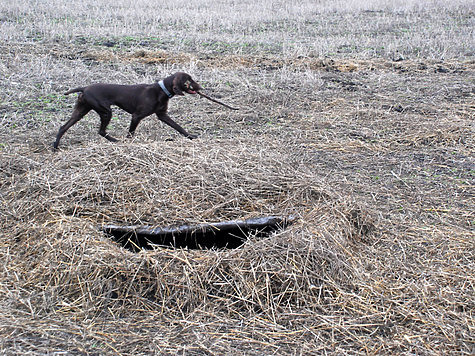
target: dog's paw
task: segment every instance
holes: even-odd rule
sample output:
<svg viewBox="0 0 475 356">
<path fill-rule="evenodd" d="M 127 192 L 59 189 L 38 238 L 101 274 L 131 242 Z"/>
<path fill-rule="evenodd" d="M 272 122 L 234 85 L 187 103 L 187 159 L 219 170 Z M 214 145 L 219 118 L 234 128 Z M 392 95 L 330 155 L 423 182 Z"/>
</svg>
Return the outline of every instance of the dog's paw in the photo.
<svg viewBox="0 0 475 356">
<path fill-rule="evenodd" d="M 190 134 L 189 133 L 186 137 L 190 139 L 194 139 L 198 138 L 198 135 Z"/>
</svg>

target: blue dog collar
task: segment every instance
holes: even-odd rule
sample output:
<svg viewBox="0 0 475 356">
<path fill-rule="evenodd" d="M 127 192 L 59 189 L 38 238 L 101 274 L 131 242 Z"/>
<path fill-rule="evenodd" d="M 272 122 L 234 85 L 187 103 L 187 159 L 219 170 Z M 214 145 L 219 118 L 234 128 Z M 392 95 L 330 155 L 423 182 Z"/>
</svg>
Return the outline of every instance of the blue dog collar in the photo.
<svg viewBox="0 0 475 356">
<path fill-rule="evenodd" d="M 162 80 L 158 82 L 159 85 L 166 95 L 170 98 L 174 97 L 172 96 L 174 95 L 170 93 L 165 86 L 163 80 Z"/>
</svg>

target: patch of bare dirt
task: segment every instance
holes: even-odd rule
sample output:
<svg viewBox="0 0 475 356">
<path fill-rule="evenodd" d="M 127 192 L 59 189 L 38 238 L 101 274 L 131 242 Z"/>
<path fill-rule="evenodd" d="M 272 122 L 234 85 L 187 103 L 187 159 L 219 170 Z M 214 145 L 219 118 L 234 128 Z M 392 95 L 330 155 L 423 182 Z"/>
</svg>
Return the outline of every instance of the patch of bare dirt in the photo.
<svg viewBox="0 0 475 356">
<path fill-rule="evenodd" d="M 53 55 L 63 58 L 79 58 L 87 61 L 110 62 L 132 62 L 147 64 L 184 64 L 192 62 L 198 66 L 224 69 L 229 70 L 243 68 L 257 68 L 265 70 L 275 70 L 287 67 L 301 70 L 305 69 L 338 72 L 350 72 L 380 70 L 406 72 L 431 72 L 446 73 L 461 72 L 475 69 L 475 61 L 471 60 L 457 61 L 451 60 L 447 61 L 422 59 L 418 60 L 406 60 L 370 59 L 366 60 L 356 59 L 341 59 L 329 58 L 325 59 L 303 56 L 284 58 L 272 56 L 221 54 L 217 55 L 208 54 L 200 56 L 188 53 L 172 53 L 167 51 L 142 49 L 131 51 L 125 51 L 114 49 L 105 49 L 101 46 L 92 50 L 88 49 L 79 51 L 65 51 L 61 49 L 52 50 Z"/>
</svg>

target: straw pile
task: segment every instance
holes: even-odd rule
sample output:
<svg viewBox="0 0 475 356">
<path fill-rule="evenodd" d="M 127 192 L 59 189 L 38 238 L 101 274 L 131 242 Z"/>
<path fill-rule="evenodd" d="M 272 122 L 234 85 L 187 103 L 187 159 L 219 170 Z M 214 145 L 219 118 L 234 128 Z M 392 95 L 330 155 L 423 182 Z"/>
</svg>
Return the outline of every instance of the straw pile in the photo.
<svg viewBox="0 0 475 356">
<path fill-rule="evenodd" d="M 125 143 L 118 145 L 104 144 L 75 149 L 57 154 L 43 151 L 27 158 L 19 151 L 10 153 L 2 161 L 4 202 L 1 214 L 5 217 L 2 234 L 2 257 L 5 261 L 3 292 L 8 294 L 9 310 L 16 310 L 18 324 L 6 327 L 17 342 L 9 345 L 19 350 L 27 345 L 29 338 L 41 339 L 48 333 L 48 344 L 38 350 L 67 349 L 71 352 L 85 351 L 84 343 L 99 343 L 100 353 L 115 350 L 122 353 L 145 352 L 143 342 L 151 332 L 163 333 L 162 347 L 170 351 L 204 349 L 214 339 L 250 338 L 239 347 L 267 347 L 271 337 L 282 341 L 281 347 L 304 340 L 317 331 L 304 327 L 313 324 L 316 311 L 320 316 L 342 308 L 342 293 L 352 293 L 354 271 L 347 247 L 358 234 L 357 210 L 324 188 L 323 181 L 308 171 L 293 154 L 276 158 L 274 149 L 235 142 L 183 142 L 178 143 Z M 242 248 L 235 250 L 173 250 L 160 248 L 135 254 L 124 249 L 99 231 L 100 224 L 107 222 L 131 224 L 169 225 L 251 217 L 270 213 L 297 214 L 302 220 L 287 230 L 265 239 L 250 238 Z M 194 328 L 215 329 L 216 335 L 199 345 Z M 248 327 L 241 335 L 234 320 L 241 319 L 256 329 L 250 336 Z M 189 320 L 190 330 L 177 331 L 177 320 Z M 81 337 L 66 324 L 74 321 L 75 327 L 84 327 Z M 325 338 L 331 332 L 328 325 L 316 333 Z M 97 320 L 106 320 L 111 330 L 103 330 Z M 174 343 L 177 334 L 191 342 Z M 205 317 L 216 325 L 200 324 Z"/>
</svg>

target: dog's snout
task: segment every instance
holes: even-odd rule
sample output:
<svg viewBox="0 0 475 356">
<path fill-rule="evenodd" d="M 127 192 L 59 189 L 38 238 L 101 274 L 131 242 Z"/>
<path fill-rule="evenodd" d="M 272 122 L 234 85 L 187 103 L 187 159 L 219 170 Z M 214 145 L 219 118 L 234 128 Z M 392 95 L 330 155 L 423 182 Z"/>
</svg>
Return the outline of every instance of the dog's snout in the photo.
<svg viewBox="0 0 475 356">
<path fill-rule="evenodd" d="M 200 85 L 190 78 L 188 78 L 184 83 L 183 81 L 183 86 L 186 92 L 190 94 L 194 94 L 201 89 Z"/>
<path fill-rule="evenodd" d="M 198 91 L 202 88 L 201 87 L 198 83 L 194 82 L 192 82 L 191 84 L 190 82 L 190 88 L 193 90 Z"/>
<path fill-rule="evenodd" d="M 199 89 L 199 85 L 195 82 L 191 80 L 187 80 L 185 83 L 185 87 L 188 89 L 194 90 L 198 90 Z"/>
</svg>

